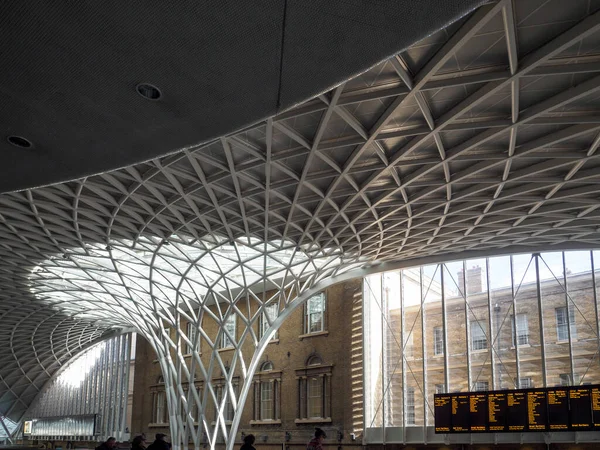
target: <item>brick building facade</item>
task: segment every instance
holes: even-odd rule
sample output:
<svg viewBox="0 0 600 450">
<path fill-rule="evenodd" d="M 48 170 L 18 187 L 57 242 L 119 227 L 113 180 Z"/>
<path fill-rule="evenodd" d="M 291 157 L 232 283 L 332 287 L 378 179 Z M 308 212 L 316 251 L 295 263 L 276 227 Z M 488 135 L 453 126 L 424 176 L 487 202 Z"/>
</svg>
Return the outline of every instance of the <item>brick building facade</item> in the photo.
<svg viewBox="0 0 600 450">
<path fill-rule="evenodd" d="M 262 358 L 244 409 L 238 435 L 240 442 L 242 433 L 255 435 L 257 449 L 278 448 L 285 442 L 289 448 L 304 448 L 317 426 L 327 431 L 327 445 L 360 446 L 363 428 L 362 415 L 362 280 L 356 279 L 332 286 L 292 313 L 269 344 Z M 143 432 L 149 437 L 159 432 L 169 434 L 168 415 L 160 367 L 151 346 L 144 340 L 138 337 L 132 419 L 132 431 L 134 435 Z M 209 336 L 217 336 L 215 321 L 205 321 L 204 328 Z M 219 383 L 223 374 L 219 372 L 212 382 L 219 398 L 224 383 Z M 233 357 L 233 351 L 228 347 L 218 350 L 227 365 L 229 353 Z M 240 369 L 234 375 L 238 390 L 242 383 Z M 322 318 L 317 314 L 321 300 L 325 306 Z M 207 363 L 210 356 L 201 352 L 201 359 Z M 317 304 L 316 310 L 309 311 L 310 303 Z M 257 323 L 255 331 L 259 337 L 261 324 Z M 196 388 L 202 390 L 203 382 L 198 380 Z M 244 355 L 253 355 L 249 347 Z M 209 418 L 216 414 L 208 409 Z M 227 414 L 233 415 L 233 410 L 228 408 Z M 241 311 L 246 312 L 242 304 Z"/>
</svg>

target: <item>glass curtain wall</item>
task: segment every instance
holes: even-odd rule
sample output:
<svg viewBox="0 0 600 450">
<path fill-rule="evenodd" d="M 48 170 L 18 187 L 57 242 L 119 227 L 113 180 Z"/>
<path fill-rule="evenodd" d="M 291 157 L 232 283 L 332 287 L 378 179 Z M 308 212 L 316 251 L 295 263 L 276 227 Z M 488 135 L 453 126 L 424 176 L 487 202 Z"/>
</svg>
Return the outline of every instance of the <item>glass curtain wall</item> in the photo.
<svg viewBox="0 0 600 450">
<path fill-rule="evenodd" d="M 37 439 L 62 437 L 75 439 L 104 440 L 112 435 L 119 440 L 128 439 L 126 432 L 127 408 L 132 349 L 132 334 L 124 334 L 97 344 L 73 360 L 47 387 L 40 395 L 26 414 L 25 421 L 33 421 L 32 435 Z M 95 432 L 91 435 L 83 435 L 80 427 L 72 417 L 88 417 L 96 414 Z M 44 436 L 37 432 L 34 425 L 39 421 L 44 427 Z M 73 423 L 72 431 L 65 427 L 65 423 Z"/>
<path fill-rule="evenodd" d="M 597 298 L 600 287 L 600 250 L 514 255 L 443 263 L 368 276 L 364 281 L 365 423 L 367 442 L 432 442 L 443 438 L 434 435 L 433 397 L 435 393 L 507 389 L 600 383 L 599 335 Z"/>
<path fill-rule="evenodd" d="M 8 418 L 4 416 L 0 416 L 0 445 L 13 444 L 12 435 L 17 427 L 17 424 Z"/>
</svg>

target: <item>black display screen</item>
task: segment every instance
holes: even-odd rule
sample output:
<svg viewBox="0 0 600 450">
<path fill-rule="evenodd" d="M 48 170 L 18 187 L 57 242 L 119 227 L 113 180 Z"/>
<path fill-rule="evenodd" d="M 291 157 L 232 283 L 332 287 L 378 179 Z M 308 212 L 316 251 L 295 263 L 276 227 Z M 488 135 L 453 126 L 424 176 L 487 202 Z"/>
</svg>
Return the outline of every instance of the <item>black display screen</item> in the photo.
<svg viewBox="0 0 600 450">
<path fill-rule="evenodd" d="M 469 396 L 467 392 L 463 394 L 455 394 L 451 396 L 452 405 L 451 412 L 451 428 L 452 432 L 468 432 L 469 430 L 470 415 L 469 408 Z"/>
<path fill-rule="evenodd" d="M 507 396 L 507 431 L 517 432 L 527 431 L 527 400 L 525 391 L 508 391 Z"/>
<path fill-rule="evenodd" d="M 521 432 L 550 431 L 554 432 L 569 431 L 600 430 L 600 386 L 559 387 L 536 389 L 438 394 L 434 395 L 435 413 L 435 433 Z"/>
<path fill-rule="evenodd" d="M 544 431 L 548 429 L 546 395 L 546 390 L 540 389 L 532 390 L 527 392 L 528 420 L 528 430 L 533 431 Z"/>
<path fill-rule="evenodd" d="M 452 405 L 451 396 L 447 394 L 445 395 L 436 395 L 434 399 L 435 433 L 448 433 L 451 431 Z"/>
<path fill-rule="evenodd" d="M 592 401 L 589 387 L 570 387 L 569 392 L 570 422 L 570 426 L 573 431 L 586 430 L 590 430 L 592 427 Z"/>
<path fill-rule="evenodd" d="M 600 430 L 600 387 L 590 387 L 591 396 L 592 418 L 593 429 Z"/>
<path fill-rule="evenodd" d="M 568 388 L 555 388 L 553 389 L 548 389 L 547 394 L 547 406 L 549 430 L 552 431 L 564 431 L 569 429 L 569 407 Z"/>
<path fill-rule="evenodd" d="M 507 393 L 503 391 L 501 392 L 492 392 L 488 393 L 488 430 L 491 432 L 500 432 L 507 431 Z"/>
<path fill-rule="evenodd" d="M 471 393 L 469 396 L 469 430 L 472 432 L 487 432 L 487 393 Z"/>
</svg>

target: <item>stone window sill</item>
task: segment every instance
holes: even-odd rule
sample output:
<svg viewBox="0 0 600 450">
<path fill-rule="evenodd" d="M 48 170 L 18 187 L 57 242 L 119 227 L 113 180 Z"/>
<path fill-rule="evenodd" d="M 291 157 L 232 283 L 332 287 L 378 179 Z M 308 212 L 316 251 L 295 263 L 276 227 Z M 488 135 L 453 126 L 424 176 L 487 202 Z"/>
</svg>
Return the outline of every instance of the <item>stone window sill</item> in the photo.
<svg viewBox="0 0 600 450">
<path fill-rule="evenodd" d="M 281 423 L 282 423 L 280 419 L 276 420 L 252 420 L 248 423 L 251 425 L 281 425 Z"/>
<path fill-rule="evenodd" d="M 217 350 L 219 353 L 231 351 L 235 350 L 235 347 L 227 347 L 225 348 L 221 348 Z"/>
<path fill-rule="evenodd" d="M 328 336 L 329 332 L 327 331 L 320 331 L 322 332 L 318 332 L 303 334 L 299 336 L 299 339 L 302 340 L 306 338 L 309 338 L 323 336 Z"/>
<path fill-rule="evenodd" d="M 327 423 L 331 423 L 333 419 L 329 418 L 324 418 L 304 419 L 295 419 L 295 424 L 310 424 Z"/>
<path fill-rule="evenodd" d="M 149 423 L 148 426 L 150 428 L 168 428 L 169 426 L 169 424 L 167 423 Z"/>
<path fill-rule="evenodd" d="M 515 350 L 518 346 L 518 349 L 532 348 L 530 344 L 519 344 L 517 347 L 513 346 L 510 347 L 511 350 Z"/>
<path fill-rule="evenodd" d="M 275 339 L 273 339 L 268 342 L 268 344 L 279 344 L 280 340 L 277 338 Z"/>
</svg>

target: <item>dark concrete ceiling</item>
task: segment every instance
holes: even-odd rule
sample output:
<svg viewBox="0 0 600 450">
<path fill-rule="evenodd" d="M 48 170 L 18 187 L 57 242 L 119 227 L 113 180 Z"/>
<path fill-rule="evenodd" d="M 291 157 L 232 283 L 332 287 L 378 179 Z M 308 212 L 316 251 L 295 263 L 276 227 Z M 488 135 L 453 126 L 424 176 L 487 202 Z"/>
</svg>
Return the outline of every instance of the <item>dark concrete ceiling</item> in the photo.
<svg viewBox="0 0 600 450">
<path fill-rule="evenodd" d="M 0 4 L 0 36 L 2 59 L 0 70 L 0 149 L 4 163 L 0 169 L 0 193 L 83 177 L 158 157 L 185 147 L 194 146 L 252 124 L 322 92 L 377 63 L 471 11 L 481 0 L 368 1 L 364 0 L 256 0 L 242 4 L 238 1 L 149 1 L 141 2 L 103 1 L 53 2 L 9 0 Z M 158 101 L 147 100 L 135 91 L 140 82 L 157 86 L 163 94 Z M 27 149 L 7 142 L 10 136 L 25 137 L 33 146 Z"/>
</svg>

